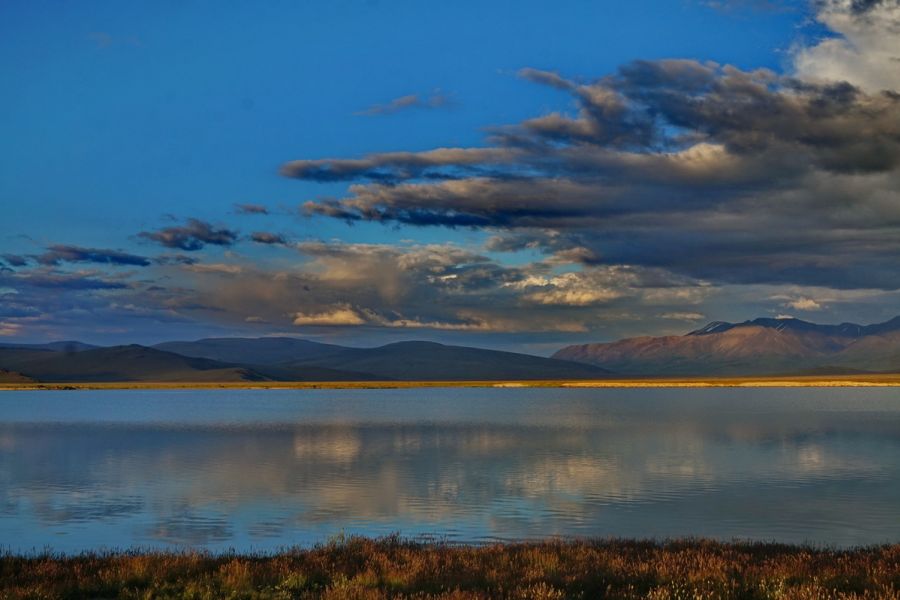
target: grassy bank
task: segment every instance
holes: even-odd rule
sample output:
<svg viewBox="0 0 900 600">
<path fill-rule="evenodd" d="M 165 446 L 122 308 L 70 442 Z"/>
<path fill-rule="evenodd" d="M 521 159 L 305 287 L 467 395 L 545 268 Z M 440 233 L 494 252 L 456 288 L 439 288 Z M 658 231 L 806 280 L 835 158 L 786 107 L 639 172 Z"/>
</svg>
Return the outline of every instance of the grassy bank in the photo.
<svg viewBox="0 0 900 600">
<path fill-rule="evenodd" d="M 610 379 L 594 380 L 541 380 L 507 381 L 343 381 L 326 382 L 300 381 L 295 382 L 275 381 L 203 382 L 163 382 L 139 381 L 74 383 L 0 382 L 0 390 L 149 389 L 390 389 L 452 387 L 470 388 L 475 387 L 560 388 L 574 387 L 581 388 L 664 388 L 697 387 L 885 387 L 900 386 L 900 374 L 872 374 L 868 375 L 761 377 L 679 378 Z"/>
<path fill-rule="evenodd" d="M 898 598 L 900 594 L 900 544 L 842 551 L 780 545 L 684 541 L 664 543 L 629 541 L 580 541 L 513 544 L 476 547 L 413 543 L 395 538 L 376 540 L 353 538 L 309 549 L 297 549 L 271 555 L 212 555 L 200 553 L 145 553 L 89 554 L 73 557 L 35 556 L 30 557 L 0 556 L 0 598 L 502 598 Z"/>
</svg>

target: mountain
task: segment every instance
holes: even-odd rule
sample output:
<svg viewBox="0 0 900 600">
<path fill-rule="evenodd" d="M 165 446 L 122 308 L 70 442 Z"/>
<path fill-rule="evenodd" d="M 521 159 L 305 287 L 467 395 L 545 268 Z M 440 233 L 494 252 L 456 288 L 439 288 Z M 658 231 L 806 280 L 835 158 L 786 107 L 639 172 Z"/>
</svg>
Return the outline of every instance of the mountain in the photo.
<svg viewBox="0 0 900 600">
<path fill-rule="evenodd" d="M 0 347 L 0 368 L 10 372 L 9 378 L 22 377 L 44 382 L 166 381 L 176 382 L 277 380 L 281 381 L 462 380 L 537 379 L 584 379 L 605 377 L 609 372 L 595 366 L 522 354 L 425 342 L 402 342 L 374 348 L 351 348 L 292 338 L 213 338 L 189 342 L 170 342 L 151 347 L 134 345 L 72 350 L 72 345 L 25 345 Z"/>
<path fill-rule="evenodd" d="M 157 344 L 154 348 L 187 356 L 232 363 L 272 365 L 323 356 L 336 351 L 346 350 L 345 347 L 289 337 L 269 337 L 265 338 L 208 338 L 195 341 L 176 341 Z"/>
<path fill-rule="evenodd" d="M 900 316 L 887 322 L 865 326 L 849 323 L 834 325 L 822 325 L 795 319 L 762 318 L 740 323 L 713 322 L 702 328 L 680 336 L 646 337 L 629 338 L 610 343 L 598 343 L 568 346 L 555 353 L 552 357 L 604 367 L 623 375 L 649 376 L 654 375 L 684 376 L 711 375 L 761 375 L 805 373 L 900 372 Z"/>
<path fill-rule="evenodd" d="M 128 345 L 69 352 L 30 348 L 0 348 L 0 368 L 17 373 L 37 381 L 46 382 L 159 381 L 186 382 L 193 381 L 249 381 L 265 379 L 265 376 L 245 367 L 226 364 L 206 359 L 191 358 L 138 345 Z"/>
<path fill-rule="evenodd" d="M 29 383 L 34 381 L 34 380 L 14 371 L 4 370 L 6 369 L 0 369 L 0 383 Z"/>
<path fill-rule="evenodd" d="M 76 352 L 99 348 L 99 346 L 88 344 L 82 342 L 69 340 L 70 341 L 58 341 L 40 344 L 16 344 L 0 343 L 0 348 L 14 348 L 38 350 L 48 350 L 64 352 Z"/>
<path fill-rule="evenodd" d="M 189 342 L 170 342 L 156 345 L 155 348 L 185 355 L 247 365 L 275 379 L 292 380 L 308 379 L 312 369 L 320 369 L 322 377 L 329 380 L 464 380 L 594 378 L 608 376 L 608 371 L 575 363 L 522 354 L 417 341 L 396 343 L 374 348 L 353 348 L 294 338 L 275 338 L 212 338 Z"/>
<path fill-rule="evenodd" d="M 698 330 L 690 332 L 686 335 L 707 335 L 715 333 L 721 333 L 736 328 L 743 328 L 756 326 L 779 331 L 814 333 L 832 336 L 857 338 L 900 331 L 900 315 L 883 323 L 864 326 L 852 323 L 844 323 L 837 325 L 821 325 L 793 318 L 760 318 L 740 323 L 732 323 L 717 321 L 713 322 Z"/>
<path fill-rule="evenodd" d="M 430 342 L 413 341 L 396 343 L 374 348 L 345 348 L 317 357 L 310 357 L 292 362 L 289 366 L 320 366 L 353 371 L 371 373 L 397 380 L 487 380 L 510 379 L 532 380 L 537 379 L 586 379 L 609 377 L 609 371 L 593 366 L 567 361 L 509 352 L 457 346 L 451 346 Z"/>
</svg>

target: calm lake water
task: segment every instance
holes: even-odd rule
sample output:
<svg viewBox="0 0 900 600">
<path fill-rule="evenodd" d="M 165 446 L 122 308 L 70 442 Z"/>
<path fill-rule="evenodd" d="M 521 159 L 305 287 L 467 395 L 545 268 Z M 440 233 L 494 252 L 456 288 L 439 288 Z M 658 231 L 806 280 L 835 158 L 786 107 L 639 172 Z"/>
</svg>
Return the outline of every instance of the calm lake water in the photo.
<svg viewBox="0 0 900 600">
<path fill-rule="evenodd" d="M 15 551 L 49 548 L 65 552 L 115 547 L 202 547 L 210 549 L 265 550 L 324 541 L 336 534 L 427 536 L 466 542 L 569 536 L 618 536 L 641 537 L 700 536 L 800 542 L 844 546 L 900 541 L 900 392 L 896 389 L 456 389 L 393 390 L 129 391 L 0 392 L 0 546 Z"/>
</svg>

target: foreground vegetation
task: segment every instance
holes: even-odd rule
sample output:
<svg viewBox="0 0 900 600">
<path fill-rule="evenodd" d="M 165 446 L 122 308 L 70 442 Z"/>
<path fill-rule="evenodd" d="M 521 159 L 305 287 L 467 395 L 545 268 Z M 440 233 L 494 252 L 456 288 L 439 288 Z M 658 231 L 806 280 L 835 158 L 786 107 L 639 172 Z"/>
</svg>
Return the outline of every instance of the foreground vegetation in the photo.
<svg viewBox="0 0 900 600">
<path fill-rule="evenodd" d="M 475 387 L 586 388 L 654 388 L 703 387 L 891 387 L 900 386 L 900 373 L 894 374 L 874 374 L 750 377 L 707 377 L 621 379 L 615 378 L 596 380 L 539 380 L 503 381 L 494 380 L 408 381 L 236 381 L 210 382 L 170 382 L 132 381 L 110 382 L 58 382 L 0 381 L 0 390 L 155 389 L 393 389 L 449 387 L 471 388 Z"/>
<path fill-rule="evenodd" d="M 378 540 L 351 537 L 309 549 L 294 549 L 271 555 L 133 552 L 71 556 L 0 556 L 0 598 L 452 598 L 456 599 L 493 598 L 775 598 L 798 599 L 851 598 L 900 598 L 900 544 L 843 551 L 771 544 L 725 543 L 692 540 L 662 543 L 631 541 L 576 541 L 489 545 L 480 547 L 414 543 L 394 537 Z"/>
</svg>

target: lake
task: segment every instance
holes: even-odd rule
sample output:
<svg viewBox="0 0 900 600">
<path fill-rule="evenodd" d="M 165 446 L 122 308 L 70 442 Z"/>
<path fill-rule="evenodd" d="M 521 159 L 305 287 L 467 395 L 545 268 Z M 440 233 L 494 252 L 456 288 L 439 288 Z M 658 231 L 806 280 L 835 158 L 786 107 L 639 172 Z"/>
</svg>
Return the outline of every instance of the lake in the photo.
<svg viewBox="0 0 900 600">
<path fill-rule="evenodd" d="M 290 545 L 311 545 L 341 534 L 384 535 L 397 532 L 404 536 L 474 543 L 564 536 L 654 538 L 700 536 L 851 546 L 900 541 L 900 392 L 895 388 L 521 389 L 438 388 L 390 390 L 165 390 L 0 392 L 0 547 L 17 552 L 47 549 L 68 552 L 107 548 L 201 548 L 269 551 Z"/>
</svg>

